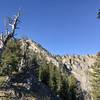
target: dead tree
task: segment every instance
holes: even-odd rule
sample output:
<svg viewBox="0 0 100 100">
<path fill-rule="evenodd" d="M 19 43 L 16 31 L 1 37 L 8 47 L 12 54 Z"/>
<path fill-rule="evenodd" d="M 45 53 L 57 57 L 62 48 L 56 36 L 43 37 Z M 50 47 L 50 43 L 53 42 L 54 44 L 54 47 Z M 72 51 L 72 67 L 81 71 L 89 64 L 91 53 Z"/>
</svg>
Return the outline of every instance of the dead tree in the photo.
<svg viewBox="0 0 100 100">
<path fill-rule="evenodd" d="M 17 27 L 20 20 L 19 21 L 20 17 L 20 12 L 18 12 L 16 16 L 14 18 L 8 17 L 8 21 L 7 24 L 6 22 L 7 26 L 5 33 L 1 34 L 1 35 L 0 39 L 1 37 L 0 41 L 0 45 L 2 45 L 0 49 L 2 49 L 2 52 L 7 43 L 11 38 L 14 38 L 15 34 L 15 30 L 19 27 Z"/>
</svg>

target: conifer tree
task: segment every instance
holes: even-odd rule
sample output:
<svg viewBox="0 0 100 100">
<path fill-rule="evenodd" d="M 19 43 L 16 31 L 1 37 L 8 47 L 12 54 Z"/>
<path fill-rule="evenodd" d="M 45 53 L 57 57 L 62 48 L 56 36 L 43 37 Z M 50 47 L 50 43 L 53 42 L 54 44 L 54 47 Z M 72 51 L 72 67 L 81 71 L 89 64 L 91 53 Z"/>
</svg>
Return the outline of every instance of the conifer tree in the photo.
<svg viewBox="0 0 100 100">
<path fill-rule="evenodd" d="M 100 100 L 100 53 L 98 53 L 96 58 L 96 62 L 94 64 L 91 68 L 92 68 L 90 73 L 91 77 L 90 84 L 91 82 L 92 89 L 91 87 L 91 92 L 93 99 L 94 100 Z"/>
<path fill-rule="evenodd" d="M 21 55 L 20 50 L 20 43 L 16 40 L 11 39 L 11 40 L 8 41 L 6 46 L 1 56 L 1 65 L 0 70 L 1 68 L 0 73 L 0 74 L 4 75 L 4 74 L 9 76 L 13 74 L 14 72 L 18 72 L 18 68 L 19 66 L 18 65 L 20 62 L 21 57 L 20 59 Z"/>
<path fill-rule="evenodd" d="M 70 95 L 68 81 L 67 83 L 66 77 L 65 79 L 62 75 L 62 77 L 61 80 L 62 78 L 61 85 L 59 93 L 61 99 L 62 97 L 62 100 L 69 100 L 70 96 L 69 98 Z"/>
<path fill-rule="evenodd" d="M 18 49 L 19 47 L 17 43 L 17 40 L 16 42 L 14 35 L 15 37 L 15 32 L 18 27 L 17 27 L 20 20 L 19 21 L 20 16 L 20 12 L 18 12 L 18 13 L 14 18 L 8 17 L 6 24 L 6 25 L 5 29 L 6 27 L 5 32 L 6 33 L 0 34 L 0 41 L 2 45 L 0 48 L 0 74 L 4 74 L 8 75 L 6 74 L 10 75 L 12 73 L 12 69 L 14 71 L 17 71 L 17 67 L 16 66 L 19 60 L 19 59 L 18 55 L 20 50 Z M 15 41 L 12 41 L 13 38 Z"/>
</svg>

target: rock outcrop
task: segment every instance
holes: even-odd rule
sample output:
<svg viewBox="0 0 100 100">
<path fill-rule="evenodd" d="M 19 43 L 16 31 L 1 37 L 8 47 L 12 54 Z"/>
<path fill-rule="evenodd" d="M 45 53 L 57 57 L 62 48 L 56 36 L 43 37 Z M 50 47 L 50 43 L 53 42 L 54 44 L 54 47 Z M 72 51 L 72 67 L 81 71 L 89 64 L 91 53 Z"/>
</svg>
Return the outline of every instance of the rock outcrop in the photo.
<svg viewBox="0 0 100 100">
<path fill-rule="evenodd" d="M 63 68 L 65 69 L 75 76 L 78 81 L 80 82 L 82 90 L 84 91 L 84 95 L 88 95 L 90 93 L 91 89 L 91 87 L 89 81 L 90 80 L 89 77 L 90 79 L 89 74 L 89 70 L 91 70 L 91 66 L 94 64 L 96 57 L 96 55 L 67 55 L 61 56 L 59 55 L 55 56 L 57 55 L 53 55 L 50 53 L 39 44 L 33 41 L 29 40 L 25 41 L 29 43 L 30 43 L 30 49 L 34 50 L 32 51 L 40 55 L 40 59 L 45 58 L 45 59 L 47 62 L 51 62 L 58 67 L 63 69 Z M 91 97 L 88 96 L 89 97 L 85 99 L 87 100 L 91 100 Z"/>
<path fill-rule="evenodd" d="M 48 62 L 51 62 L 55 65 L 60 68 L 65 67 L 76 77 L 78 81 L 80 81 L 82 89 L 85 91 L 89 92 L 91 89 L 91 88 L 89 84 L 89 70 L 90 70 L 92 65 L 94 64 L 96 57 L 96 55 L 67 55 L 61 56 L 59 55 L 55 56 L 57 55 L 53 55 L 50 53 L 39 44 L 34 41 L 28 40 L 25 41 L 27 42 L 31 45 L 29 47 L 32 51 L 33 49 L 33 52 L 38 54 L 40 59 L 44 59 L 43 58 Z"/>
<path fill-rule="evenodd" d="M 90 70 L 92 65 L 93 65 L 95 61 L 96 55 L 87 55 L 85 56 L 76 55 L 72 56 L 63 56 L 62 59 L 62 63 L 67 65 L 65 66 L 72 69 L 71 71 L 72 75 L 73 73 L 74 75 L 78 80 L 79 81 L 81 82 L 81 86 L 83 90 L 88 92 L 92 89 L 91 88 L 89 84 L 89 70 Z"/>
<path fill-rule="evenodd" d="M 79 55 L 66 55 L 62 56 L 58 55 L 53 55 L 50 53 L 44 48 L 39 44 L 34 41 L 28 40 L 22 40 L 21 38 L 20 42 L 22 43 L 22 49 L 24 49 L 24 47 L 27 43 L 28 44 L 28 48 L 32 51 L 32 53 L 36 54 L 39 60 L 40 59 L 42 61 L 46 61 L 48 63 L 52 62 L 52 64 L 53 64 L 62 70 L 62 69 L 65 70 L 71 74 L 73 74 L 80 84 L 83 92 L 84 92 L 85 100 L 91 100 L 90 91 L 91 91 L 91 87 L 89 81 L 90 79 L 89 74 L 89 70 L 91 70 L 91 66 L 94 64 L 96 57 L 96 55 L 83 55 L 85 56 Z M 49 89 L 48 89 L 40 82 L 34 78 L 35 79 L 31 79 L 34 81 L 33 85 L 36 92 L 36 93 L 40 93 L 42 96 L 43 94 L 41 91 L 41 90 L 45 92 L 45 94 L 51 97 L 53 97 L 52 90 L 51 92 Z M 31 85 L 27 85 L 27 82 L 22 84 L 17 84 L 18 85 L 27 86 L 25 87 L 29 86 L 28 87 Z M 12 90 L 12 93 L 10 93 L 11 91 L 9 90 L 8 90 L 10 94 L 11 94 L 15 91 Z M 0 94 L 5 95 L 4 94 L 6 93 L 2 94 L 0 91 Z M 51 94 L 52 96 L 51 96 L 47 94 Z M 52 100 L 54 99 L 55 100 L 55 96 Z M 32 77 L 28 78 L 30 77 L 27 78 L 29 79 Z M 16 84 L 12 84 L 15 85 L 16 85 Z M 30 100 L 32 99 L 27 99 Z M 26 76 L 28 76 L 27 74 Z M 27 79 L 26 77 L 25 79 Z M 25 100 L 24 98 L 23 100 Z"/>
</svg>

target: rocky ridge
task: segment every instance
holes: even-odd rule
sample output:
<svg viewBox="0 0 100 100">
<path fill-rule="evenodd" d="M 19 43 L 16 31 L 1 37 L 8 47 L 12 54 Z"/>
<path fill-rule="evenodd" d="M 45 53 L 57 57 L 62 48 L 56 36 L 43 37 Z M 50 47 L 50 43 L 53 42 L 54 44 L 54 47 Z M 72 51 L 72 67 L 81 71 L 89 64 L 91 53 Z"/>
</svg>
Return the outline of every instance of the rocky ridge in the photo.
<svg viewBox="0 0 100 100">
<path fill-rule="evenodd" d="M 44 60 L 49 63 L 52 62 L 56 66 L 62 70 L 62 69 L 65 70 L 71 74 L 73 74 L 79 82 L 83 91 L 85 91 L 86 93 L 90 93 L 91 87 L 89 82 L 89 70 L 91 70 L 91 65 L 93 65 L 95 61 L 96 58 L 96 55 L 84 55 L 84 56 L 83 55 L 64 55 L 64 56 L 60 56 L 60 55 L 54 55 L 49 52 L 39 44 L 36 42 L 31 40 L 24 40 L 24 39 L 19 40 L 21 41 L 22 44 L 22 47 L 24 49 L 24 47 L 27 44 L 29 45 L 29 48 L 32 51 L 32 53 L 36 54 L 38 56 L 38 59 L 40 59 L 41 61 L 44 61 Z M 54 95 L 52 94 L 52 91 L 50 91 L 49 89 L 47 89 L 47 87 L 44 86 L 44 88 L 43 88 L 43 84 L 37 80 L 35 78 L 31 79 L 34 80 L 35 79 L 35 81 L 34 82 L 36 81 L 36 83 L 34 83 L 34 87 L 38 87 L 36 88 L 36 91 L 35 91 L 37 94 L 38 92 L 41 94 L 40 97 L 43 95 L 41 91 L 39 91 L 39 89 L 43 91 L 45 91 L 45 95 L 48 95 L 48 97 L 50 96 L 48 94 Z M 87 98 L 85 100 L 91 100 L 91 98 Z M 33 77 L 33 76 L 31 77 L 31 74 L 30 74 L 30 77 L 28 77 L 28 79 Z M 22 79 L 27 79 L 27 77 L 25 77 L 25 75 L 24 76 L 25 78 Z M 0 94 L 5 93 L 1 91 Z M 29 76 L 29 75 L 26 75 L 26 76 Z M 31 99 L 28 99 L 28 100 L 31 100 Z M 38 97 L 37 95 L 36 98 Z M 22 86 L 23 86 L 23 83 Z M 26 85 L 28 86 L 27 84 Z M 26 83 L 28 83 L 26 82 Z M 38 84 L 40 84 L 38 85 Z M 35 96 L 34 97 L 35 98 Z M 54 96 L 54 97 L 56 97 Z M 38 100 L 36 99 L 36 100 Z M 26 73 L 27 74 L 27 73 Z M 38 83 L 38 84 L 37 83 Z M 39 89 L 38 89 L 39 88 Z M 8 90 L 9 91 L 9 90 Z M 11 90 L 10 91 L 11 91 Z M 5 91 L 6 92 L 6 91 Z M 36 91 L 37 91 L 37 92 Z M 35 94 L 35 93 L 34 93 Z M 52 96 L 53 97 L 53 96 Z M 25 100 L 25 99 L 24 99 Z M 53 99 L 52 99 L 53 100 Z M 55 99 L 54 100 L 55 100 Z"/>
<path fill-rule="evenodd" d="M 66 55 L 62 56 L 58 55 L 53 55 L 50 53 L 39 44 L 34 41 L 28 40 L 25 41 L 27 42 L 31 45 L 30 46 L 29 48 L 33 50 L 33 52 L 34 52 L 40 55 L 40 59 L 44 58 L 43 57 L 45 58 L 47 62 L 51 62 L 58 67 L 61 68 L 63 67 L 64 68 L 74 75 L 80 83 L 83 90 L 84 91 L 90 92 L 91 88 L 89 82 L 89 70 L 91 70 L 91 64 L 92 66 L 95 61 L 96 57 L 96 55 Z"/>
</svg>

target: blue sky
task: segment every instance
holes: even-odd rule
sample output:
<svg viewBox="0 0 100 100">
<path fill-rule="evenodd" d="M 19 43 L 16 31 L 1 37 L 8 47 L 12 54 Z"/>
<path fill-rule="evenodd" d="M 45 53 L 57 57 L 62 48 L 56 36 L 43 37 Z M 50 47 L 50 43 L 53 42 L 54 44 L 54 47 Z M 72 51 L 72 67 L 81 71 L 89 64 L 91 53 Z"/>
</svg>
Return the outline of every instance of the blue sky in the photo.
<svg viewBox="0 0 100 100">
<path fill-rule="evenodd" d="M 10 16 L 15 15 L 19 8 L 21 9 L 22 13 L 21 19 L 22 23 L 20 23 L 20 28 L 21 29 L 17 30 L 17 34 L 22 37 L 28 37 L 38 42 L 48 50 L 52 53 L 57 54 L 93 54 L 100 50 L 100 20 L 97 19 L 96 16 L 98 9 L 99 7 L 100 9 L 100 0 L 0 0 L 0 31 L 1 33 L 4 29 L 3 28 L 3 21 L 6 16 Z"/>
</svg>

